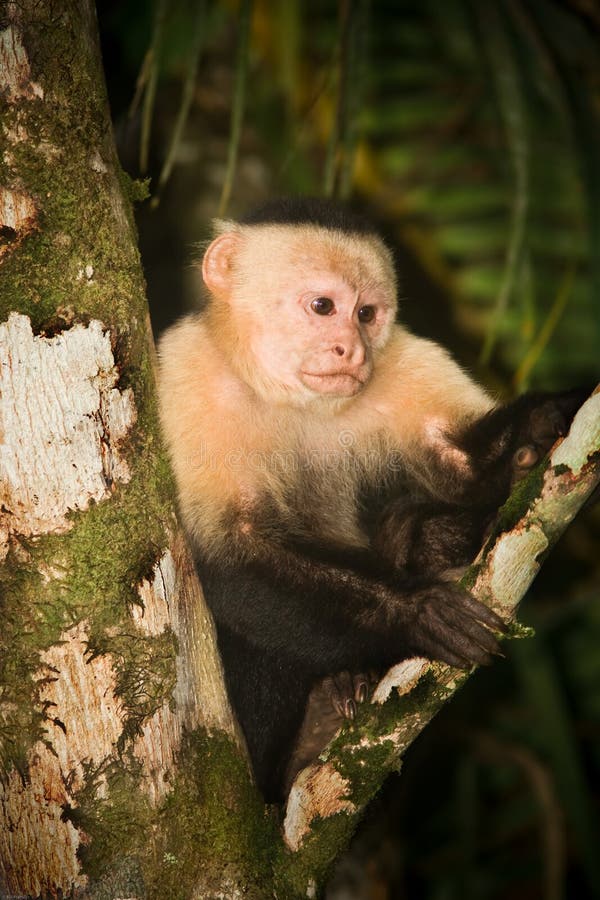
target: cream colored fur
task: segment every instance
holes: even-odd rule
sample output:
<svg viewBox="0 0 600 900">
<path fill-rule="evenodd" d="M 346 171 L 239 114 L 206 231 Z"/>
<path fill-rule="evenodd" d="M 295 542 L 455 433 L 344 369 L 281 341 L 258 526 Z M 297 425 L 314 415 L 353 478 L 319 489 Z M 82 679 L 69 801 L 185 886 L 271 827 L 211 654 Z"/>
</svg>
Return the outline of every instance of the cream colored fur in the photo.
<svg viewBox="0 0 600 900">
<path fill-rule="evenodd" d="M 425 482 L 428 478 L 427 463 L 433 449 L 451 466 L 464 467 L 467 460 L 448 442 L 445 433 L 492 408 L 492 401 L 437 344 L 415 337 L 393 322 L 395 287 L 390 255 L 381 242 L 313 228 L 254 226 L 249 230 L 226 223 L 227 229 L 240 238 L 234 260 L 233 286 L 230 297 L 214 299 L 205 313 L 185 318 L 166 332 L 160 343 L 160 406 L 163 428 L 178 485 L 180 504 L 188 530 L 208 555 L 226 553 L 223 512 L 236 509 L 241 529 L 250 528 L 252 507 L 268 494 L 283 516 L 295 517 L 290 505 L 290 488 L 298 480 L 310 485 L 310 501 L 315 533 L 355 546 L 366 543 L 356 518 L 356 486 L 361 473 L 384 479 L 391 452 L 399 453 L 406 469 Z M 295 393 L 261 376 L 260 363 L 248 350 L 249 331 L 257 303 L 281 333 L 284 344 L 295 339 L 278 317 L 279 293 L 317 261 L 322 268 L 324 244 L 328 266 L 351 283 L 376 285 L 387 312 L 372 344 L 373 376 L 357 396 L 341 400 Z M 289 260 L 281 271 L 277 261 Z"/>
</svg>

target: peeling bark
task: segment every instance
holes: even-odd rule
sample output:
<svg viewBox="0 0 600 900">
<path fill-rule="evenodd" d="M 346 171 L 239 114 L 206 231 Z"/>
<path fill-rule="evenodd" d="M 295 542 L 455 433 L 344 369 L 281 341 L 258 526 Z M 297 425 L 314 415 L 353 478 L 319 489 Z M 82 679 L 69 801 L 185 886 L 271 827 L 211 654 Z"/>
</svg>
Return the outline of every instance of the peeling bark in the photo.
<svg viewBox="0 0 600 900">
<path fill-rule="evenodd" d="M 225 689 L 222 666 L 216 650 L 216 630 L 200 589 L 192 557 L 184 539 L 180 535 L 173 544 L 173 554 L 175 563 L 177 604 L 173 606 L 172 627 L 179 641 L 178 672 L 177 685 L 174 697 L 182 713 L 184 725 L 190 729 L 200 724 L 210 730 L 215 729 L 228 734 L 239 746 L 243 746 L 243 738 L 233 718 Z"/>
<path fill-rule="evenodd" d="M 1 896 L 23 896 L 32 897 L 47 896 L 48 889 L 60 885 L 66 890 L 83 887 L 86 882 L 76 856 L 80 836 L 73 825 L 62 820 L 64 806 L 68 799 L 60 764 L 51 751 L 39 742 L 32 750 L 26 780 L 14 769 L 9 773 L 0 796 L 0 813 L 2 820 L 0 831 L 0 854 L 2 861 L 0 888 L 7 892 Z"/>
<path fill-rule="evenodd" d="M 175 708 L 166 703 L 144 724 L 142 734 L 134 743 L 134 751 L 149 779 L 146 787 L 154 804 L 166 797 L 176 769 L 177 753 L 181 743 L 183 728 L 191 730 L 200 726 L 229 734 L 237 746 L 244 747 L 243 740 L 234 722 L 224 686 L 221 664 L 216 651 L 216 632 L 198 585 L 185 543 L 179 538 L 156 565 L 152 582 L 144 581 L 139 590 L 141 605 L 132 607 L 132 617 L 140 629 L 151 635 L 157 635 L 171 627 L 178 639 L 180 651 L 177 658 L 177 683 L 173 696 Z"/>
<path fill-rule="evenodd" d="M 311 824 L 316 819 L 327 818 L 341 812 L 356 813 L 358 808 L 344 796 L 349 792 L 350 784 L 335 768 L 331 763 L 324 763 L 319 766 L 311 766 L 301 771 L 293 785 L 287 803 L 284 827 L 284 833 L 288 847 L 294 851 L 298 850 L 309 833 Z"/>
<path fill-rule="evenodd" d="M 0 560 L 7 555 L 11 535 L 31 537 L 48 531 L 61 532 L 71 527 L 68 516 L 72 510 L 86 510 L 92 501 L 98 502 L 110 496 L 116 482 L 128 482 L 131 474 L 121 448 L 136 418 L 132 389 L 118 390 L 119 373 L 114 360 L 109 335 L 102 323 L 93 320 L 88 326 L 78 325 L 52 338 L 34 336 L 29 318 L 13 313 L 0 327 L 0 527 Z"/>
<path fill-rule="evenodd" d="M 121 700 L 117 695 L 115 671 L 110 654 L 90 658 L 87 625 L 83 621 L 60 635 L 59 641 L 40 655 L 40 667 L 36 675 L 40 702 L 46 712 L 43 742 L 38 740 L 28 753 L 26 778 L 14 768 L 0 789 L 0 884 L 8 891 L 36 896 L 57 890 L 67 891 L 88 884 L 76 855 L 79 846 L 87 844 L 87 836 L 64 819 L 64 808 L 78 808 L 78 793 L 85 784 L 84 764 L 97 772 L 95 789 L 98 800 L 111 794 L 103 770 L 120 759 L 118 747 L 123 731 L 125 716 Z M 176 570 L 175 559 L 186 552 L 184 543 L 178 538 L 155 567 L 153 580 L 144 580 L 139 588 L 140 606 L 132 606 L 131 619 L 139 630 L 155 637 L 171 627 L 182 637 L 182 648 L 177 660 L 178 677 L 173 704 L 167 700 L 143 724 L 141 732 L 132 745 L 132 752 L 142 766 L 138 786 L 155 808 L 170 794 L 177 771 L 184 728 L 202 727 L 224 731 L 239 741 L 224 689 L 213 627 L 195 581 L 189 586 L 190 572 Z M 194 634 L 180 632 L 184 621 Z M 193 608 L 187 607 L 191 595 Z"/>
<path fill-rule="evenodd" d="M 22 39 L 22 31 L 19 25 L 18 5 L 14 2 L 7 2 L 6 7 L 6 27 L 0 31 L 0 70 L 3 74 L 3 89 L 6 93 L 7 101 L 13 103 L 21 99 L 28 99 L 43 98 L 44 94 L 41 85 L 32 79 L 29 60 Z"/>
<path fill-rule="evenodd" d="M 0 185 L 0 260 L 4 254 L 14 251 L 25 237 L 33 231 L 37 224 L 37 209 L 33 198 L 25 192 L 16 189 L 10 190 Z"/>
<path fill-rule="evenodd" d="M 123 726 L 114 692 L 114 677 L 109 659 L 104 658 L 86 662 L 86 629 L 81 623 L 61 636 L 61 642 L 42 655 L 38 679 L 43 680 L 41 699 L 47 706 L 49 715 L 44 742 L 39 741 L 30 749 L 26 779 L 13 768 L 0 794 L 0 853 L 2 880 L 7 890 L 36 897 L 57 886 L 67 889 L 83 887 L 87 882 L 76 855 L 82 836 L 70 822 L 64 820 L 64 807 L 74 803 L 74 797 L 83 780 L 82 761 L 100 763 L 112 753 Z"/>
</svg>

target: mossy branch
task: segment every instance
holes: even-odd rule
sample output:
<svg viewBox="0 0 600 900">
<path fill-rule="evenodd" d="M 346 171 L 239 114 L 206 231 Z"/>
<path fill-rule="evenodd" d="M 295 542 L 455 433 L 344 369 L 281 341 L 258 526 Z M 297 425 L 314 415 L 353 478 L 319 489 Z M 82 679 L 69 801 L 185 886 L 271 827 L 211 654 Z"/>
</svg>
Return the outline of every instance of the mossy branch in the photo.
<svg viewBox="0 0 600 900">
<path fill-rule="evenodd" d="M 399 768 L 402 755 L 445 702 L 467 678 L 469 674 L 425 659 L 410 659 L 391 669 L 377 688 L 372 704 L 362 711 L 356 724 L 344 729 L 325 750 L 319 763 L 301 771 L 290 793 L 284 825 L 285 840 L 290 852 L 280 858 L 279 880 L 299 895 L 322 881 L 332 860 L 338 855 L 350 837 L 367 803 L 371 800 L 390 771 Z M 465 577 L 474 596 L 511 621 L 519 604 L 538 571 L 544 557 L 600 482 L 600 386 L 579 410 L 568 434 L 553 450 L 549 457 L 514 491 L 498 516 L 498 525 Z"/>
</svg>

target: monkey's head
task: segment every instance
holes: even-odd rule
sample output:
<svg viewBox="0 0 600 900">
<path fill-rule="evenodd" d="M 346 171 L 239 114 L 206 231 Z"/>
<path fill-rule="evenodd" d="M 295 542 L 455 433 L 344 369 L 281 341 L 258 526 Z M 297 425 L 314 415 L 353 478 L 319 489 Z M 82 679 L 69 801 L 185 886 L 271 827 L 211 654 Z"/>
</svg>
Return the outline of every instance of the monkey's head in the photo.
<svg viewBox="0 0 600 900">
<path fill-rule="evenodd" d="M 344 226 L 344 222 L 315 217 L 313 208 L 310 219 L 287 221 L 264 215 L 241 223 L 217 222 L 216 236 L 205 252 L 202 267 L 203 279 L 211 297 L 209 313 L 214 318 L 213 333 L 219 334 L 222 348 L 247 384 L 271 402 L 304 405 L 325 399 L 343 401 L 359 394 L 370 380 L 378 353 L 388 340 L 396 309 L 396 287 L 392 256 L 378 236 L 363 226 Z M 329 208 L 317 200 L 317 209 Z M 348 217 L 350 223 L 363 221 Z"/>
</svg>

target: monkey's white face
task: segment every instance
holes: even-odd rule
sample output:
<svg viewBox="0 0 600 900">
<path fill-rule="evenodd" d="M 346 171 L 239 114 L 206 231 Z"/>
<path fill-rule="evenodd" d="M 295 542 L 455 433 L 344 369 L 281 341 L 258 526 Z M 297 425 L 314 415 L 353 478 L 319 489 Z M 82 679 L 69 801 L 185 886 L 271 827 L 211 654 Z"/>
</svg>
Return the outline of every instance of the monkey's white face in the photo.
<svg viewBox="0 0 600 900">
<path fill-rule="evenodd" d="M 229 308 L 229 319 L 244 359 L 240 361 L 244 379 L 270 399 L 280 402 L 305 404 L 315 397 L 350 398 L 358 394 L 370 380 L 377 351 L 387 341 L 395 310 L 395 285 L 389 257 L 383 245 L 376 240 L 309 227 L 261 226 L 240 234 L 225 233 L 210 246 L 204 264 L 205 281 L 217 299 L 225 299 Z M 219 249 L 230 253 L 229 278 L 216 285 L 211 266 L 216 260 Z M 245 347 L 241 350 L 240 333 L 244 335 Z"/>
<path fill-rule="evenodd" d="M 253 354 L 271 380 L 285 384 L 292 393 L 304 388 L 313 393 L 341 397 L 350 397 L 360 392 L 370 378 L 373 370 L 373 346 L 387 321 L 389 311 L 384 305 L 382 295 L 371 286 L 350 284 L 341 275 L 321 265 L 315 269 L 292 279 L 279 281 L 273 303 L 264 304 L 270 308 L 267 316 L 261 315 L 255 318 L 250 336 Z"/>
</svg>

